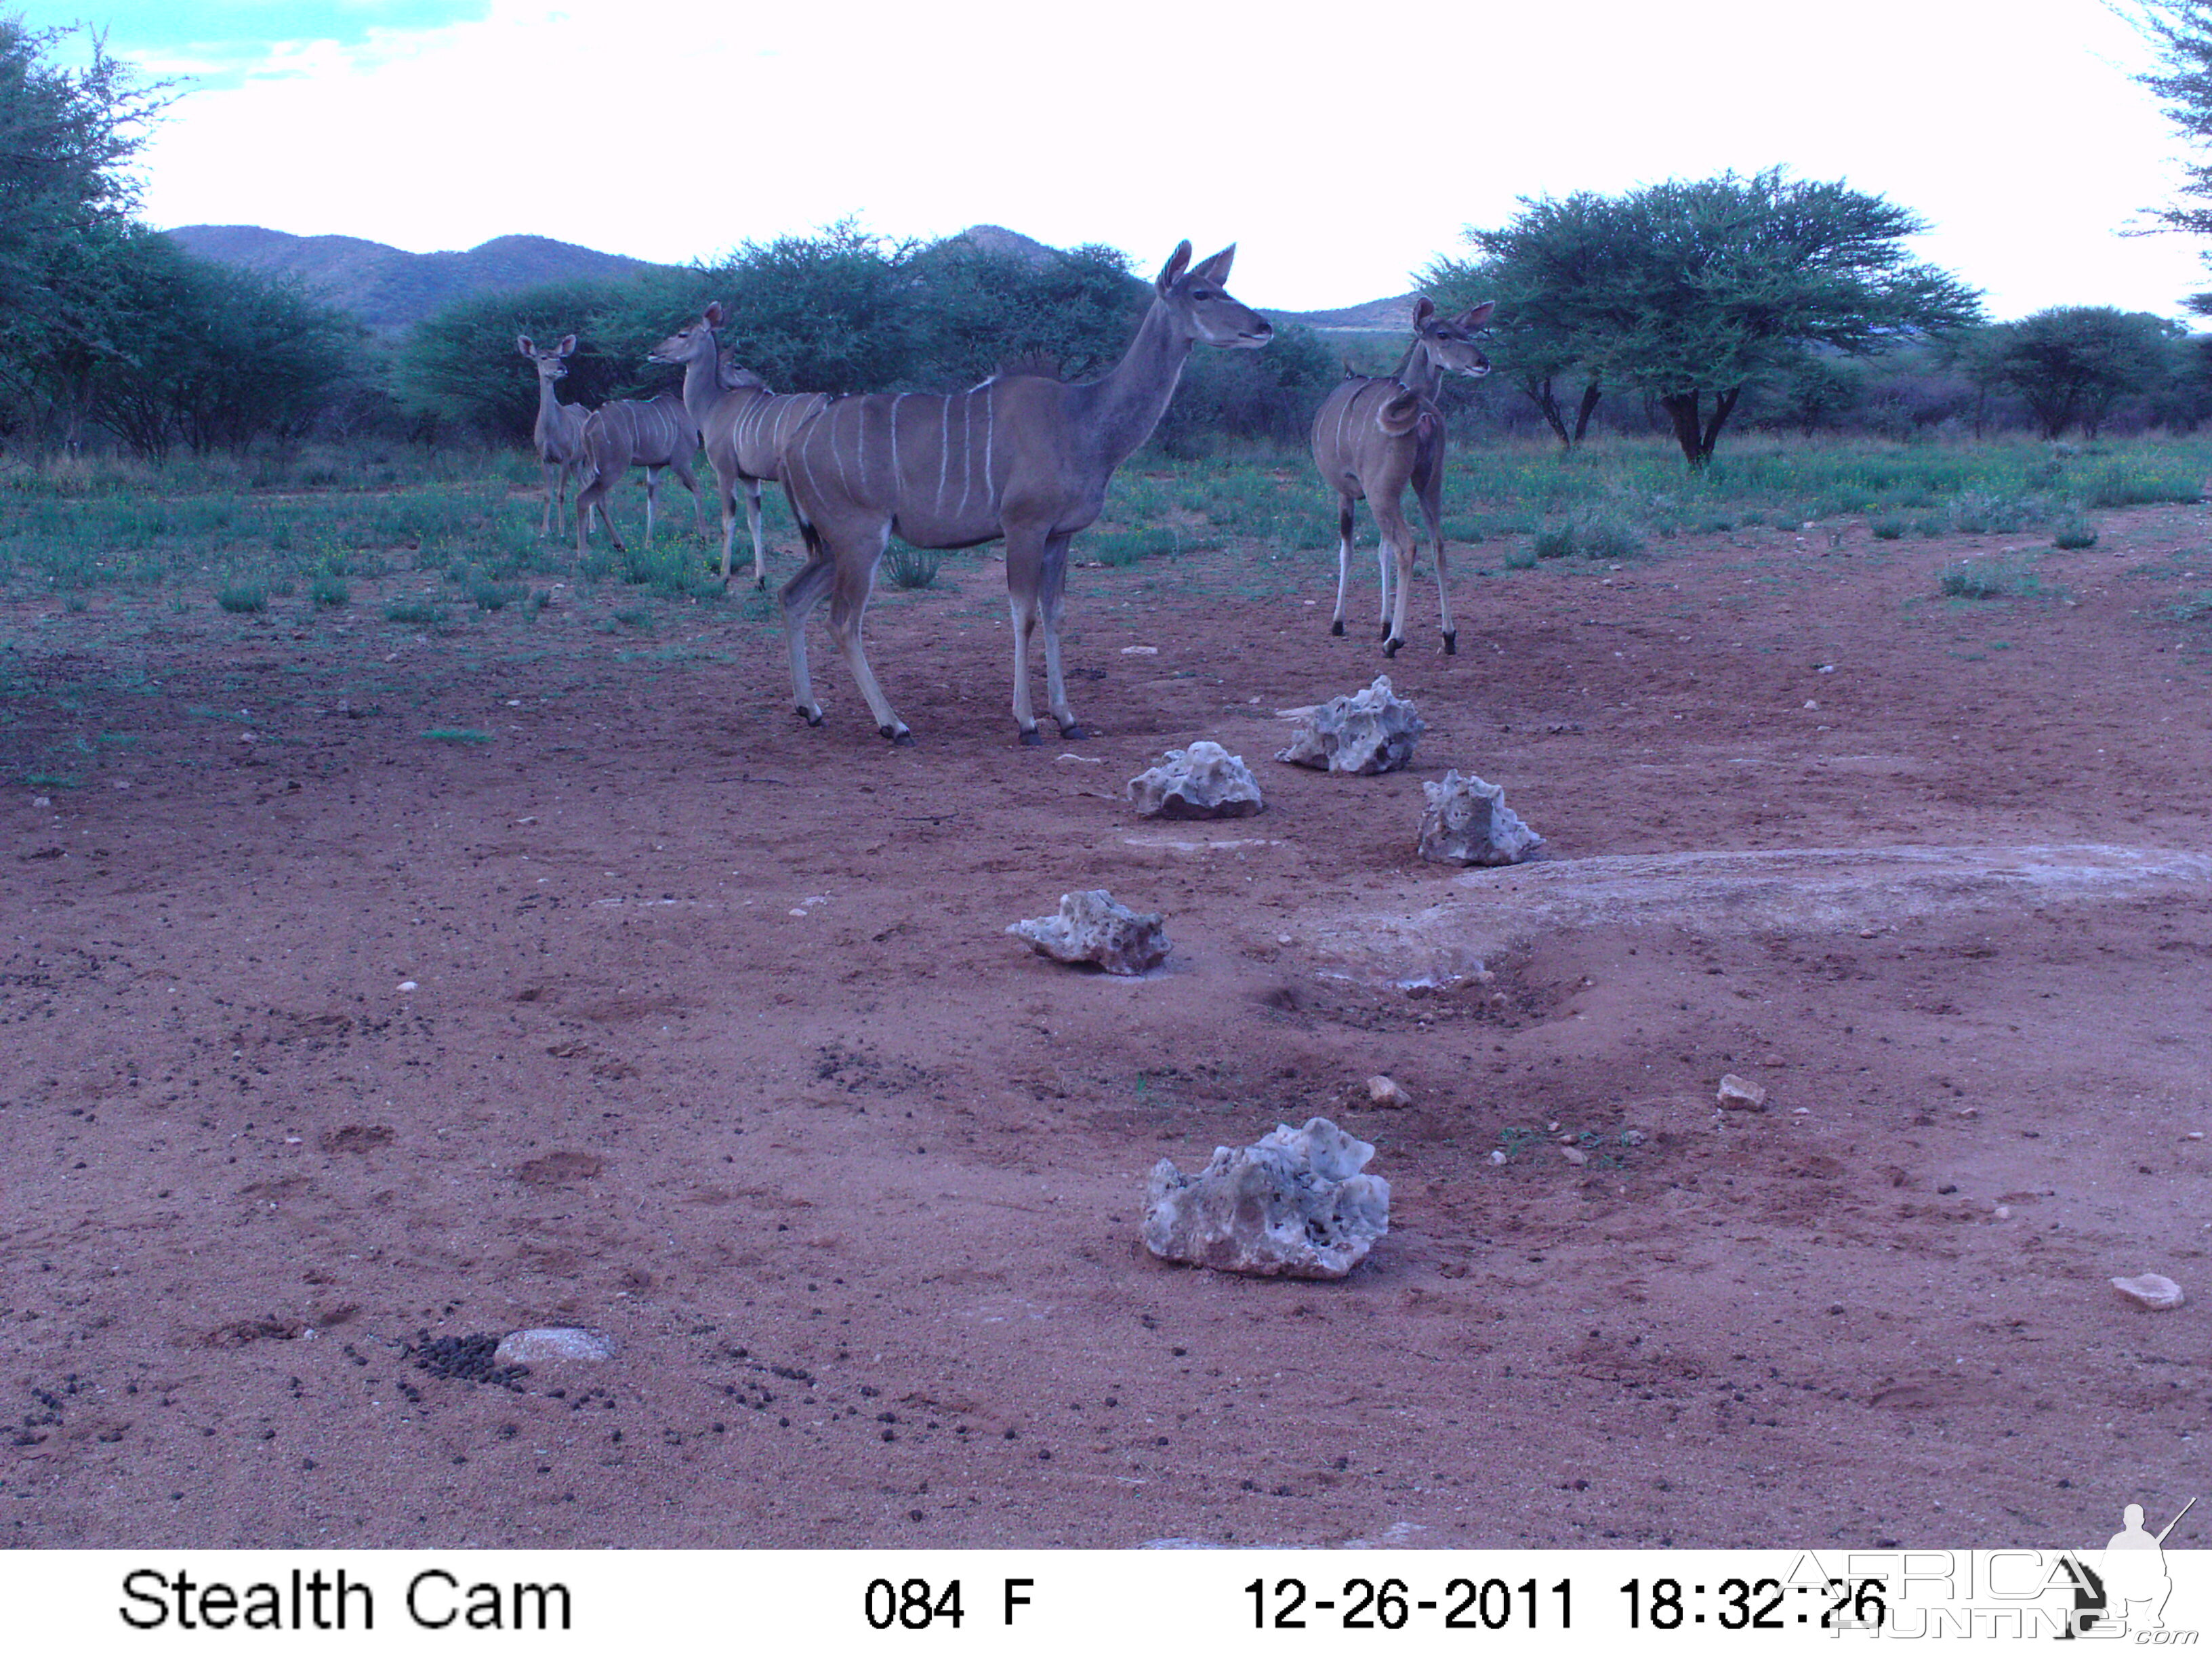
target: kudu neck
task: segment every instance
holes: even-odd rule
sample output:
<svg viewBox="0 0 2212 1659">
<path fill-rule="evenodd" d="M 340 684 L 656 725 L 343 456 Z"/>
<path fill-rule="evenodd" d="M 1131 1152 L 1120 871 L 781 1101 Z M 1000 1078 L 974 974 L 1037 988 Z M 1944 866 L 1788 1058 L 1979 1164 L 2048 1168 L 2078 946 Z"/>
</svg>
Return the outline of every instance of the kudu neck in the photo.
<svg viewBox="0 0 2212 1659">
<path fill-rule="evenodd" d="M 705 349 L 698 350 L 696 342 L 692 355 L 685 360 L 680 400 L 695 424 L 703 427 L 706 417 L 724 391 L 720 383 L 720 348 L 717 335 L 710 329 L 704 333 Z"/>
<path fill-rule="evenodd" d="M 1155 300 L 1122 358 L 1103 380 L 1080 389 L 1099 440 L 1118 463 L 1146 442 L 1170 404 L 1193 343 L 1176 325 L 1167 307 Z"/>
<path fill-rule="evenodd" d="M 1425 399 L 1433 401 L 1440 390 L 1443 373 L 1431 358 L 1417 335 L 1392 377 L 1401 384 Z"/>
</svg>

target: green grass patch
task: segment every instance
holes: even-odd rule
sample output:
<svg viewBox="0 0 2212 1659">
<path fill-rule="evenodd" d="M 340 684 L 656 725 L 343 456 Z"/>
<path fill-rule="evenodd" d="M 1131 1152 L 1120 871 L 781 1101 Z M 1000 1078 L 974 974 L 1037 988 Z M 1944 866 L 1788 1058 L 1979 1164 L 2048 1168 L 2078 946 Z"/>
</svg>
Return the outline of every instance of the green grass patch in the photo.
<svg viewBox="0 0 2212 1659">
<path fill-rule="evenodd" d="M 426 739 L 441 742 L 467 744 L 488 744 L 493 741 L 492 734 L 475 728 L 441 728 L 428 729 L 422 735 Z"/>
<path fill-rule="evenodd" d="M 216 592 L 216 602 L 223 611 L 236 614 L 264 614 L 269 608 L 270 592 L 266 585 L 259 583 L 241 583 L 225 586 Z"/>
<path fill-rule="evenodd" d="M 928 589 L 936 581 L 942 562 L 941 555 L 902 546 L 893 547 L 885 556 L 884 570 L 893 586 L 902 590 Z"/>
<path fill-rule="evenodd" d="M 1947 597 L 1979 600 L 2053 597 L 2032 566 L 2018 557 L 2002 556 L 1955 562 L 1944 567 L 1938 574 L 1938 591 Z"/>
<path fill-rule="evenodd" d="M 404 625 L 425 627 L 439 625 L 446 620 L 446 612 L 437 605 L 420 600 L 394 600 L 385 605 L 384 615 L 386 621 Z"/>
</svg>

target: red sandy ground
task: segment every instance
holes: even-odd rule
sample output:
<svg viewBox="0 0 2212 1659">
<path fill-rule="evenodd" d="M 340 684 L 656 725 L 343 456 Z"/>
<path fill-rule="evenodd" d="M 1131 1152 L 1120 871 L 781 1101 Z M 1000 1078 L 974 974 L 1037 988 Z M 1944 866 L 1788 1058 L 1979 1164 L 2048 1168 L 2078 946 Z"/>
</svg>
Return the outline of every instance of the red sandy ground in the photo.
<svg viewBox="0 0 2212 1659">
<path fill-rule="evenodd" d="M 2212 885 L 2185 870 L 2120 884 L 1945 876 L 1884 886 L 1881 848 L 2004 867 L 2018 848 L 2207 848 L 2206 627 L 2164 614 L 2212 566 L 2201 508 L 2112 514 L 2100 547 L 2044 561 L 2071 599 L 1944 602 L 1936 568 L 2000 545 L 1753 531 L 1662 544 L 1634 563 L 1475 575 L 1497 548 L 1458 554 L 1459 655 L 1439 653 L 1425 576 L 1408 652 L 1326 635 L 1328 577 L 1248 548 L 1207 566 L 1079 571 L 1067 649 L 1088 744 L 1013 744 L 1000 568 L 971 561 L 872 614 L 874 660 L 921 745 L 884 746 L 834 654 L 817 642 L 821 730 L 788 714 L 781 639 L 755 613 L 671 607 L 649 644 L 584 628 L 617 593 L 420 637 L 386 623 L 368 584 L 337 617 L 15 607 L 0 746 L 0 1536 L 15 1546 L 1124 1546 L 1147 1540 L 1506 1546 L 2095 1543 L 2130 1500 L 2166 1515 L 2203 1483 L 2212 1289 L 2205 1065 Z M 1395 1194 L 1390 1235 L 1346 1282 L 1251 1281 L 1157 1263 L 1136 1243 L 1144 1175 L 1323 1112 L 1372 1141 Z M 1412 773 L 1341 779 L 1278 765 L 1279 708 L 1354 690 L 1386 668 L 1429 723 Z M 1868 890 L 1813 923 L 1675 890 L 1664 854 L 1715 848 L 1864 854 Z M 1421 781 L 1451 764 L 1492 780 L 1550 842 L 1550 865 L 1468 877 L 1413 856 Z M 1089 885 L 1165 914 L 1176 952 L 1155 976 L 1120 982 L 1036 958 L 1001 931 Z M 1118 793 L 1165 749 L 1205 736 L 1248 757 L 1268 792 L 1263 816 L 1218 825 L 1140 823 Z M 1443 904 L 1433 927 L 1510 939 L 1481 978 L 1433 989 L 1341 974 L 1359 933 Z M 602 1328 L 621 1355 L 487 1385 L 422 1368 L 410 1346 L 547 1322 Z M 1514 933 L 1506 896 L 1613 856 L 1658 906 Z M 2151 1268 L 2200 1297 L 2176 1313 L 2136 1310 L 2106 1281 Z M 1732 1070 L 1772 1091 L 1765 1114 L 1715 1115 L 1716 1080 Z M 1411 1091 L 1408 1110 L 1364 1103 L 1373 1073 Z M 76 788 L 15 784 L 75 757 Z M 489 731 L 482 746 L 425 740 L 444 726 Z"/>
</svg>

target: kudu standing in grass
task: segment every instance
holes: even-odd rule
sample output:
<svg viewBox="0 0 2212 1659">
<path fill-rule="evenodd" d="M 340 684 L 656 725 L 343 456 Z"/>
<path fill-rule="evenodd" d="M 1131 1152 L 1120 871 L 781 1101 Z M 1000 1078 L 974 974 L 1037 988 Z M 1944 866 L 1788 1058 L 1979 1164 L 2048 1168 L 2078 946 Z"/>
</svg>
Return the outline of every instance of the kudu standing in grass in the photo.
<svg viewBox="0 0 2212 1659">
<path fill-rule="evenodd" d="M 680 396 L 665 392 L 648 401 L 621 400 L 604 404 L 584 422 L 582 471 L 586 480 L 576 498 L 578 551 L 586 551 L 590 514 L 595 507 L 617 552 L 626 550 L 605 506 L 605 498 L 632 465 L 646 467 L 647 544 L 653 541 L 658 485 L 661 470 L 672 470 L 693 497 L 696 527 L 703 534 L 705 523 L 690 459 L 699 447 L 699 430 Z"/>
<path fill-rule="evenodd" d="M 1489 362 L 1475 344 L 1472 332 L 1488 318 L 1494 302 L 1483 303 L 1455 318 L 1444 317 L 1425 295 L 1413 313 L 1415 338 L 1392 377 L 1348 376 L 1328 396 L 1315 418 L 1310 445 L 1318 470 L 1340 496 L 1340 577 L 1331 633 L 1343 635 L 1356 501 L 1366 498 L 1377 525 L 1382 640 L 1391 657 L 1403 646 L 1416 542 L 1402 508 L 1402 491 L 1410 481 L 1429 528 L 1437 572 L 1445 652 L 1455 653 L 1456 635 L 1449 609 L 1440 509 L 1445 441 L 1443 418 L 1434 402 L 1447 371 L 1477 378 L 1489 373 Z"/>
<path fill-rule="evenodd" d="M 814 725 L 823 718 L 810 685 L 804 629 L 825 588 L 832 592 L 829 629 L 885 738 L 911 744 L 912 733 L 885 698 L 865 655 L 861 625 L 877 568 L 893 532 L 916 547 L 951 550 L 1004 538 L 1015 656 L 1013 713 L 1024 744 L 1040 743 L 1029 685 L 1030 637 L 1042 628 L 1048 707 L 1064 739 L 1085 737 L 1066 696 L 1058 636 L 1071 537 L 1098 517 L 1113 471 L 1148 438 L 1171 399 L 1193 343 L 1256 349 L 1272 337 L 1272 325 L 1224 291 L 1235 246 L 1194 266 L 1186 240 L 1158 274 L 1151 306 L 1121 361 L 1099 381 L 1075 385 L 1030 374 L 1002 374 L 962 394 L 873 394 L 836 400 L 797 432 L 787 449 L 784 483 L 810 550 L 807 562 L 781 592 L 798 711 Z"/>
<path fill-rule="evenodd" d="M 738 490 L 744 489 L 754 556 L 755 586 L 765 586 L 764 549 L 760 523 L 763 484 L 781 481 L 785 445 L 805 422 L 831 400 L 824 394 L 777 395 L 747 369 L 731 370 L 721 363 L 716 334 L 726 318 L 718 301 L 708 305 L 701 319 L 662 342 L 648 356 L 652 362 L 684 367 L 683 399 L 699 431 L 718 485 L 723 528 L 721 574 L 725 583 L 730 579 Z"/>
<path fill-rule="evenodd" d="M 516 337 L 519 354 L 532 362 L 538 374 L 539 391 L 533 442 L 545 474 L 546 508 L 540 535 L 551 535 L 556 510 L 563 507 L 568 476 L 580 469 L 582 455 L 582 433 L 589 412 L 578 405 L 559 404 L 555 394 L 555 383 L 567 375 L 565 359 L 576 349 L 576 336 L 565 335 L 552 349 L 539 349 L 526 334 Z"/>
</svg>

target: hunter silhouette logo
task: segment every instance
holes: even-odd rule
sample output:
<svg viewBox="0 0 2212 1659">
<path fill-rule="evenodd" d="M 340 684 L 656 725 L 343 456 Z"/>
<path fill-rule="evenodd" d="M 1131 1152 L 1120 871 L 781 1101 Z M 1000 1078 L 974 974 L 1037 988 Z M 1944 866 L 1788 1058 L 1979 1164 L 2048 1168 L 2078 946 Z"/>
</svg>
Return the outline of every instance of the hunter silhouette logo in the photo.
<svg viewBox="0 0 2212 1659">
<path fill-rule="evenodd" d="M 2116 1630 L 2163 1631 L 2162 1613 L 2172 1586 L 2163 1557 L 2163 1542 L 2197 1500 L 2193 1496 L 2160 1532 L 2152 1535 L 2143 1526 L 2144 1513 L 2140 1504 L 2127 1504 L 2123 1514 L 2123 1529 L 2107 1540 L 2101 1565 L 2101 1587 L 2108 1616 L 2114 1621 Z"/>
</svg>

